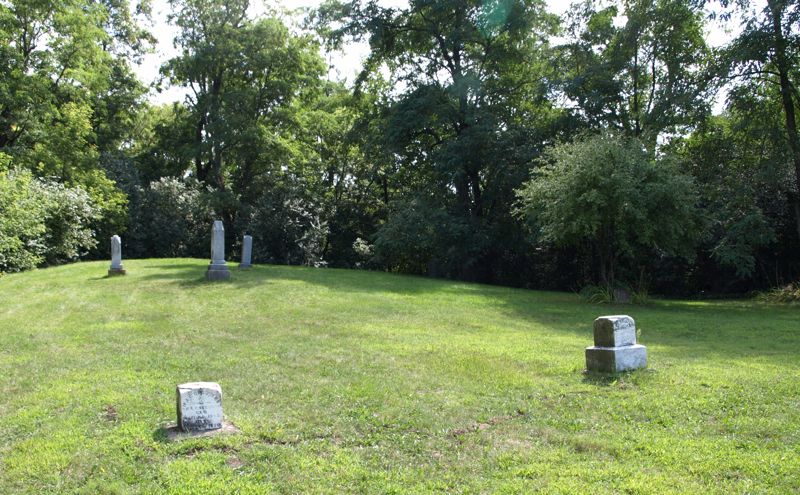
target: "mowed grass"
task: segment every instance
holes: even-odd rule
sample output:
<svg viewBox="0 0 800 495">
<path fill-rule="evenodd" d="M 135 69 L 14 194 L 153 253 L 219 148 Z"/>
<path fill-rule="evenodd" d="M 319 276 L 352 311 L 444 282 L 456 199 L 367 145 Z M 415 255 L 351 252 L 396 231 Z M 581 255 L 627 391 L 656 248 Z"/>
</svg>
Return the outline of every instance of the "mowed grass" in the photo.
<svg viewBox="0 0 800 495">
<path fill-rule="evenodd" d="M 262 266 L 247 272 L 234 270 L 230 283 L 204 282 L 205 260 L 124 260 L 128 276 L 105 278 L 108 263 L 81 263 L 0 278 L 0 493 L 475 493 L 800 493 L 800 308 L 741 302 L 655 302 L 646 306 L 587 305 L 572 294 L 535 292 L 369 272 Z M 626 312 L 635 318 L 649 353 L 650 369 L 611 378 L 584 375 L 584 347 L 592 344 L 591 323 L 597 315 Z M 169 442 L 163 429 L 175 420 L 175 384 L 201 380 L 221 383 L 225 416 L 241 430 L 240 434 Z"/>
</svg>

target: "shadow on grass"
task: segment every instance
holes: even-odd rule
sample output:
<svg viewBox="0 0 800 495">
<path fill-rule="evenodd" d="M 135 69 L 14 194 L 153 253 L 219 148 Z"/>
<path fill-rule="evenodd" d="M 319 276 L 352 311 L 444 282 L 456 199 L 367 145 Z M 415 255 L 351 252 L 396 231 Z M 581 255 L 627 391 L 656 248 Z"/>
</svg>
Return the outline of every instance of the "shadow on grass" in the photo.
<svg viewBox="0 0 800 495">
<path fill-rule="evenodd" d="M 508 328 L 525 331 L 528 321 L 532 328 L 542 326 L 562 334 L 570 334 L 587 346 L 592 344 L 592 323 L 596 317 L 606 314 L 628 314 L 633 316 L 642 332 L 641 344 L 663 347 L 673 359 L 701 359 L 712 355 L 730 358 L 769 357 L 772 361 L 786 364 L 796 357 L 796 350 L 800 345 L 800 334 L 797 330 L 797 308 L 762 307 L 754 303 L 738 301 L 692 302 L 656 300 L 645 306 L 588 304 L 572 293 L 540 292 L 405 275 L 342 269 L 323 269 L 278 265 L 255 265 L 251 270 L 238 270 L 238 263 L 230 263 L 231 280 L 213 283 L 204 279 L 208 261 L 175 260 L 175 263 L 151 263 L 139 266 L 140 278 L 170 282 L 186 288 L 199 288 L 226 285 L 244 288 L 264 286 L 277 281 L 313 285 L 356 298 L 375 293 L 385 293 L 409 296 L 437 297 L 441 295 L 441 304 L 445 307 L 454 296 L 477 297 L 474 304 L 489 308 L 509 318 Z"/>
<path fill-rule="evenodd" d="M 609 387 L 626 388 L 628 383 L 635 378 L 643 378 L 651 375 L 655 372 L 650 369 L 639 369 L 641 370 L 628 371 L 617 373 L 607 373 L 584 370 L 582 373 L 583 377 L 582 382 L 586 384 L 594 385 L 598 387 Z"/>
<path fill-rule="evenodd" d="M 250 287 L 268 284 L 270 280 L 250 276 L 246 273 L 253 270 L 238 270 L 238 264 L 231 263 L 227 264 L 231 274 L 230 280 L 216 281 L 210 281 L 205 278 L 207 264 L 199 263 L 184 263 L 148 265 L 143 266 L 148 272 L 140 277 L 146 280 L 168 281 L 185 288 L 209 287 L 228 284 L 239 287 Z"/>
</svg>

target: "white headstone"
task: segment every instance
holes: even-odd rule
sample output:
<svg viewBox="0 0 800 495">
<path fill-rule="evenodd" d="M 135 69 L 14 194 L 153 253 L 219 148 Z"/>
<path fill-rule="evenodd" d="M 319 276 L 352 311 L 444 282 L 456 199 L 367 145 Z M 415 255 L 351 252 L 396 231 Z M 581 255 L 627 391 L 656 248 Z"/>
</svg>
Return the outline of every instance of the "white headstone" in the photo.
<svg viewBox="0 0 800 495">
<path fill-rule="evenodd" d="M 242 260 L 239 266 L 240 269 L 246 269 L 251 268 L 252 246 L 252 238 L 250 235 L 246 235 L 243 237 L 242 256 Z"/>
<path fill-rule="evenodd" d="M 194 382 L 178 385 L 176 390 L 178 427 L 182 430 L 188 432 L 212 430 L 222 428 L 223 417 L 222 402 L 222 392 L 219 384 L 212 382 Z"/>
<path fill-rule="evenodd" d="M 207 280 L 228 280 L 231 276 L 225 261 L 225 245 L 224 226 L 221 220 L 216 220 L 212 226 L 211 243 L 211 261 L 206 274 Z"/>
<path fill-rule="evenodd" d="M 225 249 L 224 226 L 222 221 L 215 220 L 212 228 L 211 245 L 211 259 L 213 264 L 225 264 Z"/>
<path fill-rule="evenodd" d="M 121 238 L 117 235 L 111 236 L 111 265 L 108 274 L 113 275 L 126 274 L 121 261 L 122 255 Z"/>
<path fill-rule="evenodd" d="M 630 316 L 624 315 L 598 317 L 594 323 L 594 346 L 587 347 L 585 353 L 587 370 L 598 372 L 613 373 L 647 367 L 647 354 L 645 346 L 637 344 L 635 322 Z"/>
</svg>

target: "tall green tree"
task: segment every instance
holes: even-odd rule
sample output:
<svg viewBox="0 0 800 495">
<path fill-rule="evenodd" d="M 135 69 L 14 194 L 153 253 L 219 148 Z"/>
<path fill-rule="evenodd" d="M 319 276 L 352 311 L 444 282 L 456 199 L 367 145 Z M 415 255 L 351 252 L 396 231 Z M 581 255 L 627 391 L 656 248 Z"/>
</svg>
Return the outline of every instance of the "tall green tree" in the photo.
<svg viewBox="0 0 800 495">
<path fill-rule="evenodd" d="M 712 80 L 707 69 L 711 59 L 704 37 L 704 14 L 700 4 L 683 0 L 644 0 L 618 1 L 609 6 L 594 0 L 587 0 L 575 4 L 566 19 L 565 33 L 569 41 L 559 47 L 561 87 L 568 102 L 574 106 L 574 111 L 592 128 L 612 128 L 641 139 L 653 150 L 660 134 L 681 133 L 695 125 L 708 113 Z"/>
<path fill-rule="evenodd" d="M 173 14 L 170 19 L 181 29 L 175 42 L 183 54 L 165 63 L 162 70 L 171 83 L 189 88 L 190 92 L 186 104 L 188 112 L 185 116 L 192 128 L 193 171 L 199 181 L 220 191 L 232 190 L 231 178 L 235 175 L 240 187 L 248 186 L 261 171 L 265 162 L 275 167 L 275 160 L 268 157 L 270 146 L 292 126 L 293 103 L 317 88 L 324 67 L 316 45 L 309 37 L 292 35 L 280 19 L 273 17 L 253 21 L 247 17 L 248 2 L 244 0 L 171 0 Z"/>
<path fill-rule="evenodd" d="M 545 11 L 544 2 L 533 0 L 466 1 L 460 0 L 416 0 L 405 9 L 382 8 L 376 1 L 326 2 L 318 12 L 323 25 L 336 27 L 326 33 L 335 42 L 350 38 L 368 39 L 371 49 L 361 81 L 386 69 L 393 87 L 380 114 L 376 115 L 383 146 L 393 163 L 398 191 L 397 202 L 379 245 L 430 254 L 428 262 L 422 261 L 418 266 L 441 264 L 440 274 L 488 280 L 506 248 L 492 244 L 493 231 L 510 218 L 509 206 L 513 200 L 513 190 L 527 175 L 531 161 L 551 134 L 558 114 L 548 100 L 550 67 L 546 62 L 550 36 L 555 32 L 556 18 Z M 411 244 L 403 246 L 391 241 L 394 221 L 404 223 L 413 202 L 433 207 L 430 219 L 450 218 L 443 223 L 456 229 L 448 234 L 436 228 L 427 229 L 442 238 L 430 241 L 438 246 L 434 253 Z M 392 258 L 404 257 L 394 248 Z"/>
<path fill-rule="evenodd" d="M 800 103 L 800 94 L 797 87 L 800 76 L 798 69 L 798 58 L 800 54 L 800 3 L 792 0 L 768 0 L 764 6 L 748 0 L 723 2 L 723 5 L 733 5 L 743 20 L 742 33 L 727 46 L 722 55 L 721 65 L 730 69 L 729 75 L 744 81 L 762 81 L 775 86 L 783 110 L 785 130 L 785 141 L 790 151 L 795 174 L 795 186 L 790 194 L 789 200 L 793 207 L 795 214 L 797 234 L 800 238 L 800 135 L 798 135 L 797 110 Z"/>
</svg>

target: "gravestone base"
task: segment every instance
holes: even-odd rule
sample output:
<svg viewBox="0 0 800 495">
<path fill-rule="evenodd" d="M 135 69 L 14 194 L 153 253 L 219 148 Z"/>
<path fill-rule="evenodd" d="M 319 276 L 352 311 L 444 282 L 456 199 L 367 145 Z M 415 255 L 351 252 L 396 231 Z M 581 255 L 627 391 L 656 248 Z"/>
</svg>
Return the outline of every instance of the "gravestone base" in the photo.
<svg viewBox="0 0 800 495">
<path fill-rule="evenodd" d="M 121 267 L 119 268 L 110 268 L 108 271 L 108 275 L 109 277 L 122 275 L 126 275 L 126 270 Z"/>
<path fill-rule="evenodd" d="M 221 428 L 212 430 L 196 431 L 185 431 L 175 424 L 169 424 L 159 429 L 167 440 L 171 442 L 177 442 L 189 439 L 222 436 L 237 434 L 241 431 L 232 423 L 228 421 L 223 421 Z"/>
<path fill-rule="evenodd" d="M 227 265 L 217 265 L 211 264 L 208 268 L 206 275 L 206 279 L 210 281 L 222 281 L 230 279 L 230 272 Z"/>
<path fill-rule="evenodd" d="M 616 347 L 596 347 L 598 346 L 587 347 L 585 353 L 586 357 L 587 369 L 591 371 L 610 373 L 614 373 L 643 368 L 647 367 L 647 355 L 645 346 L 638 344 Z"/>
<path fill-rule="evenodd" d="M 238 269 L 241 270 L 247 270 L 251 269 L 253 265 L 251 264 L 239 264 Z"/>
</svg>

